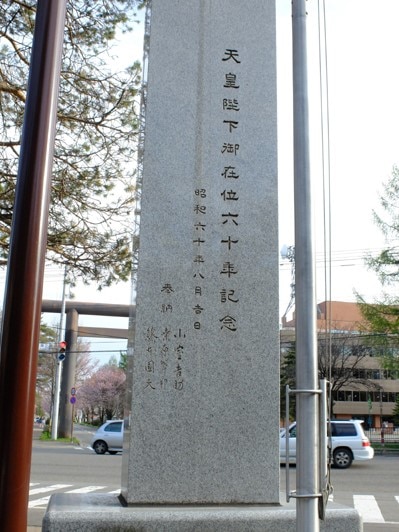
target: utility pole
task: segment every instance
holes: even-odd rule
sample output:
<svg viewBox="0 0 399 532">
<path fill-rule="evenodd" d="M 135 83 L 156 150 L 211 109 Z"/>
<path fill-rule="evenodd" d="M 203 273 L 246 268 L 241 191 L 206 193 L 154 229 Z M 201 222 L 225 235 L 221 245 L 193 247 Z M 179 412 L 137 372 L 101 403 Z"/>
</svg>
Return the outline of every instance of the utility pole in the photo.
<svg viewBox="0 0 399 532">
<path fill-rule="evenodd" d="M 59 405 L 60 392 L 63 361 L 59 356 L 58 352 L 57 354 L 55 384 L 53 410 L 52 423 L 51 438 L 56 440 L 58 436 Z M 62 300 L 60 318 L 59 332 L 58 337 L 58 346 L 64 341 L 65 330 L 64 332 L 64 321 L 65 311 L 66 301 L 65 303 L 66 295 L 66 278 L 67 270 L 65 265 L 63 283 Z"/>
<path fill-rule="evenodd" d="M 60 394 L 60 412 L 59 433 L 60 437 L 67 438 L 72 438 L 72 431 L 71 429 L 73 420 L 72 418 L 73 410 L 71 400 L 71 389 L 75 387 L 75 380 L 78 344 L 78 312 L 74 309 L 69 309 L 66 315 L 66 335 L 67 351 L 64 363 Z"/>
<path fill-rule="evenodd" d="M 0 412 L 3 426 L 7 428 L 7 437 L 0 438 L 0 529 L 4 531 L 22 532 L 27 530 L 27 515 L 32 447 L 32 438 L 37 366 L 37 350 L 39 339 L 44 268 L 47 239 L 48 217 L 57 108 L 66 7 L 66 0 L 38 0 L 29 76 L 14 206 L 7 273 L 1 347 L 0 374 Z"/>
<path fill-rule="evenodd" d="M 295 253 L 296 349 L 297 411 L 297 457 L 296 498 L 297 532 L 319 532 L 318 503 L 320 490 L 319 481 L 319 448 L 320 444 L 318 378 L 317 359 L 316 307 L 315 284 L 315 265 L 313 243 L 309 143 L 308 91 L 307 80 L 306 0 L 293 0 L 292 5 L 294 128 L 294 194 L 295 216 Z"/>
</svg>

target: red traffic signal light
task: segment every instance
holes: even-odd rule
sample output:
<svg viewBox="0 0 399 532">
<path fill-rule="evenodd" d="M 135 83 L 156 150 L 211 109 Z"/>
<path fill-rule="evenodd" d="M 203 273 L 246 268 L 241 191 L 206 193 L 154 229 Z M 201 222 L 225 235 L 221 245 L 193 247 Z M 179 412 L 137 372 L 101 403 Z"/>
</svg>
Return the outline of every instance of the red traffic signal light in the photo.
<svg viewBox="0 0 399 532">
<path fill-rule="evenodd" d="M 65 353 L 67 344 L 65 341 L 61 341 L 59 344 L 60 347 L 58 355 L 58 359 L 59 361 L 63 361 L 65 358 Z"/>
</svg>

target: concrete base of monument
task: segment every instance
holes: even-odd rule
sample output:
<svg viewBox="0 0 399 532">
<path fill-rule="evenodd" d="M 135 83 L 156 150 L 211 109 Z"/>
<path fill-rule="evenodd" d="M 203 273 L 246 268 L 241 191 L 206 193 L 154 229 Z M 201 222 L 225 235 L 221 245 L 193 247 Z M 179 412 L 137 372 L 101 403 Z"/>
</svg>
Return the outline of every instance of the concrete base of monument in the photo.
<svg viewBox="0 0 399 532">
<path fill-rule="evenodd" d="M 43 522 L 42 532 L 122 532 L 126 531 L 155 532 L 263 532 L 267 531 L 296 532 L 296 522 L 295 501 L 280 505 L 239 505 L 207 506 L 203 505 L 177 506 L 145 506 L 123 507 L 117 495 L 112 494 L 56 494 L 51 497 Z M 363 528 L 361 518 L 356 510 L 329 502 L 326 513 L 326 519 L 320 522 L 320 530 L 328 532 L 361 532 Z"/>
</svg>

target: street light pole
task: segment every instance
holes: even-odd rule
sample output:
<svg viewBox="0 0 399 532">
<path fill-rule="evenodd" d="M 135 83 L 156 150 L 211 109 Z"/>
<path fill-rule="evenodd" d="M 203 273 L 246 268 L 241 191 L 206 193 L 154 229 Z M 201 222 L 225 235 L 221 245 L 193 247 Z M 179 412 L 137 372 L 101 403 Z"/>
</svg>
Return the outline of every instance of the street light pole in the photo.
<svg viewBox="0 0 399 532">
<path fill-rule="evenodd" d="M 312 209 L 310 175 L 309 132 L 307 70 L 306 11 L 306 0 L 293 0 L 292 7 L 294 127 L 294 194 L 295 216 L 295 285 L 296 329 L 296 363 L 297 397 L 297 465 L 296 490 L 297 532 L 315 532 L 319 531 L 318 507 L 319 491 L 319 407 L 317 357 L 315 276 L 315 266 L 312 229 Z"/>
</svg>

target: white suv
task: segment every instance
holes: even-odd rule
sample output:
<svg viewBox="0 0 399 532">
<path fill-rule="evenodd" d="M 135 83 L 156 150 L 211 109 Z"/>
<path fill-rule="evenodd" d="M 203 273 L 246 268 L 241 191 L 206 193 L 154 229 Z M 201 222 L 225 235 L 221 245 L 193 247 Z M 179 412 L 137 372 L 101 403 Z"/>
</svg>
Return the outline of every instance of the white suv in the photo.
<svg viewBox="0 0 399 532">
<path fill-rule="evenodd" d="M 371 447 L 370 442 L 363 430 L 362 421 L 358 420 L 335 420 L 330 422 L 331 426 L 332 460 L 332 464 L 336 467 L 342 469 L 348 468 L 352 463 L 353 460 L 368 460 L 373 458 L 375 450 Z M 296 463 L 296 421 L 289 428 L 289 463 Z M 280 462 L 285 463 L 286 459 L 286 447 L 285 428 L 280 432 Z"/>
</svg>

